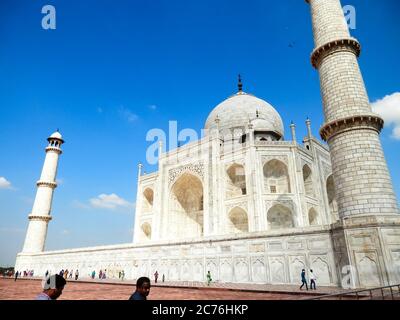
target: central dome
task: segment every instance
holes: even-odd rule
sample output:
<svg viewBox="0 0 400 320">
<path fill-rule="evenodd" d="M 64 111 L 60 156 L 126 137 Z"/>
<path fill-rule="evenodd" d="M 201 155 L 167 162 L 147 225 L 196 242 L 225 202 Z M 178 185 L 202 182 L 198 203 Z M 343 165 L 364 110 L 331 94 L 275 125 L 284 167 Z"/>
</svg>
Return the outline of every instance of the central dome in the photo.
<svg viewBox="0 0 400 320">
<path fill-rule="evenodd" d="M 282 119 L 276 110 L 267 102 L 252 95 L 239 91 L 239 92 L 219 104 L 209 115 L 205 125 L 205 129 L 210 131 L 219 127 L 220 132 L 229 132 L 235 129 L 247 129 L 250 122 L 252 124 L 255 131 L 260 131 L 269 132 L 274 134 L 281 138 L 284 136 L 284 129 Z"/>
</svg>

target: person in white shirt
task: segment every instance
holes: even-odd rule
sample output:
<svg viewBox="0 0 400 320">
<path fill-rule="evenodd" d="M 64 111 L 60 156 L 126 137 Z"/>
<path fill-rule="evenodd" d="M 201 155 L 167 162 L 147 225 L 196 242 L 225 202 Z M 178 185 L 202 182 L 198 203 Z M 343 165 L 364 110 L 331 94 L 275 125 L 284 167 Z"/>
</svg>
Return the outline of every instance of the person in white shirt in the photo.
<svg viewBox="0 0 400 320">
<path fill-rule="evenodd" d="M 310 283 L 310 290 L 314 289 L 313 288 L 313 286 L 315 291 L 316 289 L 316 276 L 314 274 L 312 269 L 310 269 L 310 275 L 309 273 Z"/>
</svg>

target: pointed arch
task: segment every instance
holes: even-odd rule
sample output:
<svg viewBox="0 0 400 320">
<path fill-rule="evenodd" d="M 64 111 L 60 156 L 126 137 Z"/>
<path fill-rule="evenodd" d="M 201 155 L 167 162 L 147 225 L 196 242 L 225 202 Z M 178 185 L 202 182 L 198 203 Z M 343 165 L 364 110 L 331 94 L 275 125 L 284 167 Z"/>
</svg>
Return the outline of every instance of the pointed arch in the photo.
<svg viewBox="0 0 400 320">
<path fill-rule="evenodd" d="M 242 208 L 238 207 L 234 207 L 229 213 L 229 221 L 230 225 L 229 227 L 229 231 L 233 233 L 244 233 L 249 232 L 248 220 L 248 216 L 246 211 Z"/>
<path fill-rule="evenodd" d="M 231 198 L 237 196 L 246 195 L 247 192 L 246 187 L 246 182 L 245 169 L 243 165 L 237 164 L 235 163 L 228 168 L 226 172 L 227 176 L 227 183 L 226 196 L 227 198 Z"/>
<path fill-rule="evenodd" d="M 319 217 L 318 213 L 315 208 L 310 208 L 309 213 L 308 211 L 308 215 L 309 225 L 311 226 L 320 224 L 319 223 Z"/>
<path fill-rule="evenodd" d="M 171 189 L 169 199 L 168 226 L 167 230 L 176 238 L 184 238 L 199 237 L 203 235 L 203 185 L 200 179 L 192 174 L 188 173 L 184 173 L 176 180 Z"/>
<path fill-rule="evenodd" d="M 326 187 L 326 193 L 327 191 L 329 209 L 331 214 L 332 220 L 335 221 L 339 219 L 338 213 L 338 209 L 336 193 L 333 175 L 331 175 L 327 178 Z"/>
<path fill-rule="evenodd" d="M 315 197 L 315 194 L 313 184 L 312 170 L 311 169 L 306 163 L 302 168 L 304 186 L 305 194 L 312 197 Z"/>
<path fill-rule="evenodd" d="M 149 187 L 147 187 L 143 192 L 143 202 L 142 211 L 144 212 L 148 212 L 152 211 L 153 207 L 154 193 L 153 189 Z"/>
<path fill-rule="evenodd" d="M 141 226 L 142 235 L 142 239 L 145 240 L 151 240 L 151 227 L 150 223 L 146 222 L 144 222 Z"/>
<path fill-rule="evenodd" d="M 287 166 L 281 161 L 275 159 L 269 161 L 265 164 L 263 168 L 264 178 L 264 182 L 267 193 L 273 193 L 282 194 L 291 192 L 289 175 Z"/>
<path fill-rule="evenodd" d="M 268 210 L 267 217 L 268 225 L 268 229 L 272 230 L 281 229 L 285 229 L 294 228 L 294 223 L 293 214 L 291 210 L 285 206 L 284 206 L 280 204 L 276 204 Z"/>
</svg>

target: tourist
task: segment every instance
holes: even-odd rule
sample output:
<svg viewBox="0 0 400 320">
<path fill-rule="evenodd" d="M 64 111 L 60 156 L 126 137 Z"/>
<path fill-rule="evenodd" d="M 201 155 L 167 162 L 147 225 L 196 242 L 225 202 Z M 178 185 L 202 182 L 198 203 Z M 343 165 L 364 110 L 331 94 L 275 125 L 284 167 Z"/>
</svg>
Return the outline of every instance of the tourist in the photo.
<svg viewBox="0 0 400 320">
<path fill-rule="evenodd" d="M 103 272 L 101 269 L 99 272 L 99 279 L 102 279 Z"/>
<path fill-rule="evenodd" d="M 124 280 L 124 276 L 125 276 L 124 270 L 122 270 L 121 273 L 121 280 L 123 281 Z"/>
<path fill-rule="evenodd" d="M 157 283 L 158 278 L 158 274 L 159 276 L 157 269 L 155 273 L 154 272 L 155 283 Z"/>
<path fill-rule="evenodd" d="M 314 286 L 314 290 L 316 290 L 316 276 L 314 274 L 312 269 L 310 269 L 310 290 L 312 290 Z"/>
<path fill-rule="evenodd" d="M 69 274 L 69 279 L 72 279 L 73 275 L 73 270 L 72 268 Z"/>
<path fill-rule="evenodd" d="M 162 277 L 162 282 L 166 281 L 165 280 L 165 274 L 163 274 Z"/>
<path fill-rule="evenodd" d="M 93 280 L 94 280 L 96 272 L 94 271 L 96 270 L 93 270 L 91 276 Z"/>
<path fill-rule="evenodd" d="M 147 300 L 147 296 L 149 295 L 151 285 L 150 284 L 150 279 L 146 277 L 142 277 L 138 279 L 136 285 L 136 291 L 130 296 L 129 300 Z"/>
<path fill-rule="evenodd" d="M 46 269 L 45 278 L 47 278 L 49 274 L 49 273 L 48 269 L 47 271 Z"/>
<path fill-rule="evenodd" d="M 19 275 L 19 274 L 18 270 L 15 274 L 15 278 L 14 281 L 16 281 Z"/>
<path fill-rule="evenodd" d="M 302 286 L 301 284 L 300 289 L 301 291 L 304 285 L 305 285 L 307 290 L 308 290 L 308 287 L 306 278 L 306 274 L 305 269 L 302 269 L 301 276 Z"/>
<path fill-rule="evenodd" d="M 75 275 L 75 280 L 78 280 L 79 274 L 78 268 L 77 270 L 76 268 Z"/>
<path fill-rule="evenodd" d="M 106 270 L 108 269 L 105 269 L 102 275 L 102 279 L 106 279 Z"/>
<path fill-rule="evenodd" d="M 61 295 L 65 285 L 66 285 L 66 280 L 61 276 L 57 274 L 51 276 L 44 281 L 43 282 L 43 292 L 39 294 L 36 298 L 36 300 L 55 300 Z"/>
<path fill-rule="evenodd" d="M 208 271 L 207 276 L 207 285 L 210 286 L 210 284 L 212 281 L 212 279 L 210 271 Z"/>
<path fill-rule="evenodd" d="M 69 272 L 67 268 L 64 272 L 64 279 L 66 280 L 68 276 Z"/>
</svg>

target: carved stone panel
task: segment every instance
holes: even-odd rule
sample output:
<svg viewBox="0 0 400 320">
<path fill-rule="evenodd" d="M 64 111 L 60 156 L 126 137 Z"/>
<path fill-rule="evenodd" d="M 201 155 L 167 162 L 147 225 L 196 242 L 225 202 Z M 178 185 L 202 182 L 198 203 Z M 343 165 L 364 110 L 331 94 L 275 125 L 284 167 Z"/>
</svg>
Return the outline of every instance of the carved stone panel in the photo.
<svg viewBox="0 0 400 320">
<path fill-rule="evenodd" d="M 249 280 L 249 271 L 247 259 L 243 258 L 236 258 L 234 264 L 234 271 L 235 281 L 241 283 L 250 281 Z"/>
<path fill-rule="evenodd" d="M 302 269 L 303 269 L 307 270 L 305 262 L 305 257 L 303 256 L 293 256 L 289 258 L 290 264 L 290 272 L 291 282 L 294 283 L 295 283 L 296 279 L 301 279 L 301 275 Z"/>
<path fill-rule="evenodd" d="M 211 274 L 211 278 L 214 280 L 212 281 L 218 281 L 219 279 L 218 268 L 217 264 L 217 260 L 215 259 L 207 259 L 206 262 L 206 268 L 205 272 L 207 273 L 209 270 Z"/>
<path fill-rule="evenodd" d="M 377 287 L 381 285 L 381 282 L 379 274 L 379 267 L 376 252 L 356 252 L 355 255 L 356 263 L 356 267 L 357 267 L 360 284 L 361 287 Z"/>
<path fill-rule="evenodd" d="M 251 267 L 252 281 L 255 282 L 265 283 L 266 279 L 266 267 L 264 257 L 252 257 L 251 262 Z"/>
<path fill-rule="evenodd" d="M 269 267 L 271 274 L 271 282 L 274 283 L 286 283 L 286 272 L 285 261 L 283 256 L 279 256 L 281 257 L 269 257 Z"/>
<path fill-rule="evenodd" d="M 232 282 L 233 276 L 233 272 L 232 263 L 231 259 L 221 259 L 220 262 L 220 277 L 221 281 L 226 282 Z"/>
<path fill-rule="evenodd" d="M 312 256 L 311 259 L 311 263 L 310 267 L 313 271 L 314 275 L 315 275 L 317 284 L 324 285 L 328 285 L 332 283 L 332 277 L 330 268 L 326 256 Z"/>
<path fill-rule="evenodd" d="M 168 185 L 170 186 L 175 182 L 177 178 L 183 174 L 184 172 L 188 172 L 193 174 L 201 178 L 202 182 L 204 179 L 204 166 L 203 162 L 196 162 L 198 163 L 189 164 L 173 169 L 169 170 L 168 179 Z"/>
</svg>

